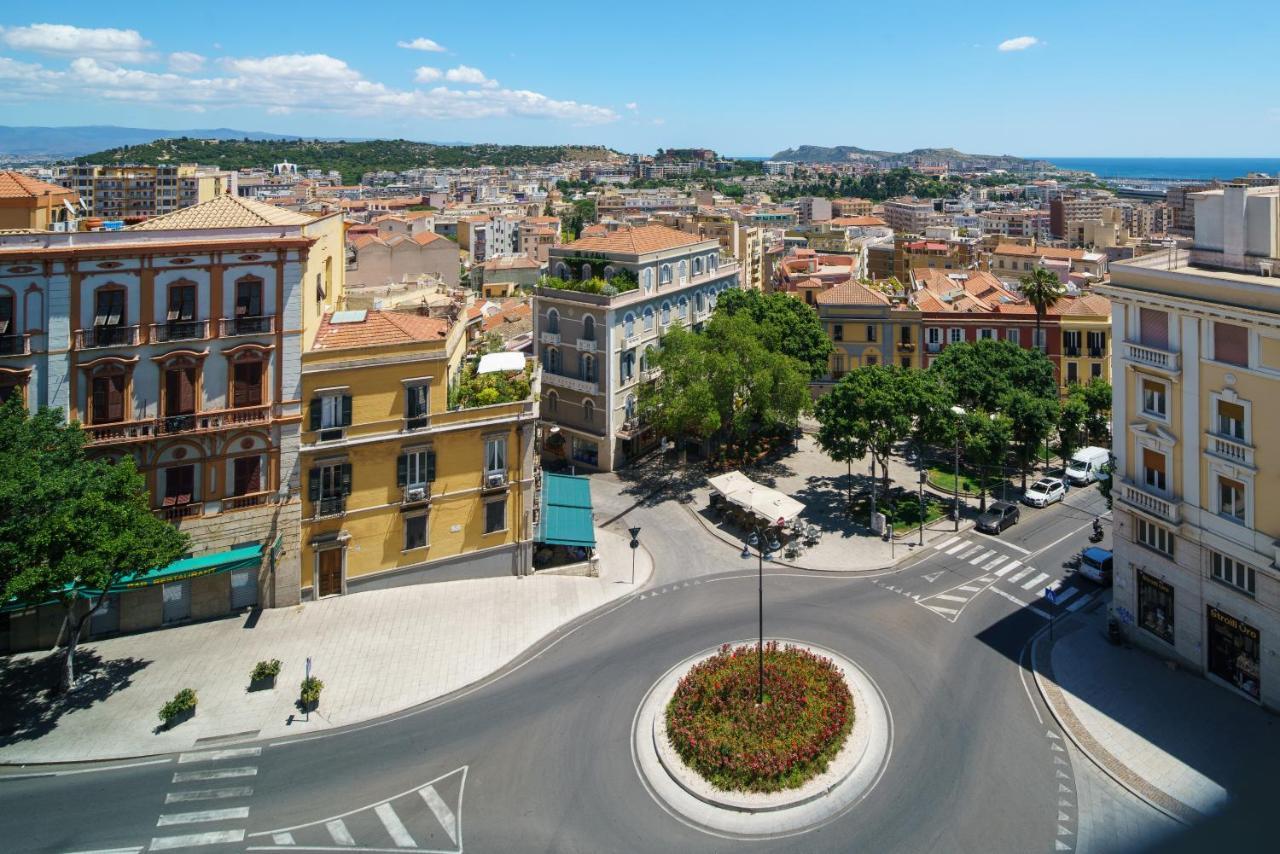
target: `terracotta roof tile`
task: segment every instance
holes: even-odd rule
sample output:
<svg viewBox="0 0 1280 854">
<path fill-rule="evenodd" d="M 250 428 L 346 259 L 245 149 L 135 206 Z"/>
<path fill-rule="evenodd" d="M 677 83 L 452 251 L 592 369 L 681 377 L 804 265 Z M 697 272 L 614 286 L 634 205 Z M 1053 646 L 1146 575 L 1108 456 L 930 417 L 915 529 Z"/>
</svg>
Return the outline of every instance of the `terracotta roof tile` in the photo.
<svg viewBox="0 0 1280 854">
<path fill-rule="evenodd" d="M 1025 257 L 1039 257 L 1068 260 L 1083 260 L 1086 254 L 1085 250 L 1054 247 L 1048 247 L 1038 246 L 1034 247 L 1017 244 L 998 244 L 993 253 L 997 255 L 1011 255 Z"/>
<path fill-rule="evenodd" d="M 221 195 L 208 201 L 153 218 L 129 227 L 125 230 L 178 230 L 253 227 L 267 225 L 288 226 L 309 224 L 315 221 L 313 217 L 257 201 L 229 195 Z"/>
<path fill-rule="evenodd" d="M 851 280 L 830 288 L 817 295 L 816 300 L 820 305 L 887 305 L 891 303 L 888 297 L 854 280 Z"/>
<path fill-rule="evenodd" d="M 403 312 L 368 310 L 363 322 L 333 324 L 331 314 L 324 315 L 312 349 L 328 350 L 440 340 L 447 337 L 450 326 L 448 319 L 409 312 Z"/>
<path fill-rule="evenodd" d="M 0 175 L 0 198 L 10 199 L 15 198 L 32 198 L 53 195 L 65 195 L 72 196 L 76 195 L 73 191 L 58 185 L 48 183 L 14 171 L 2 171 Z"/>
<path fill-rule="evenodd" d="M 637 227 L 624 227 L 604 234 L 587 236 L 585 229 L 582 237 L 566 245 L 566 248 L 578 250 L 638 255 L 662 250 L 694 245 L 704 242 L 702 238 L 661 225 L 656 224 Z"/>
</svg>

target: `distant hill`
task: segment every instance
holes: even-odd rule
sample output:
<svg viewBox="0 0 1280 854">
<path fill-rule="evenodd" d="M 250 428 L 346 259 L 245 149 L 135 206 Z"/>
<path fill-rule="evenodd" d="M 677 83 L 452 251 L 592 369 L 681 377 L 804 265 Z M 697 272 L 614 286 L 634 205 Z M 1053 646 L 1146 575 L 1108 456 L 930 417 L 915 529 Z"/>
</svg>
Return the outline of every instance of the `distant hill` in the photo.
<svg viewBox="0 0 1280 854">
<path fill-rule="evenodd" d="M 286 160 L 304 169 L 337 170 L 342 174 L 344 183 L 356 183 L 366 171 L 400 171 L 417 167 L 451 167 L 545 165 L 561 161 L 607 160 L 619 155 L 609 149 L 595 146 L 536 146 L 481 144 L 445 145 L 404 140 L 332 141 L 299 139 L 246 141 L 240 138 L 217 140 L 206 138 L 185 137 L 174 139 L 159 139 L 143 144 L 112 148 L 77 157 L 77 162 L 101 164 L 114 163 L 197 163 L 229 169 L 266 168 Z"/>
<path fill-rule="evenodd" d="M 1010 155 L 987 155 L 963 153 L 953 148 L 921 148 L 899 153 L 864 149 L 852 146 L 827 147 L 808 145 L 802 145 L 776 153 L 772 159 L 806 163 L 824 163 L 869 162 L 890 167 L 924 164 L 945 164 L 951 168 L 995 168 L 1015 170 L 1050 170 L 1054 168 L 1048 161 L 1022 158 Z"/>
<path fill-rule="evenodd" d="M 122 127 L 106 125 L 96 126 L 41 127 L 35 126 L 0 126 L 0 157 L 64 159 L 104 149 L 144 144 L 160 138 L 175 137 L 266 140 L 300 139 L 296 136 L 224 128 L 171 130 Z"/>
</svg>

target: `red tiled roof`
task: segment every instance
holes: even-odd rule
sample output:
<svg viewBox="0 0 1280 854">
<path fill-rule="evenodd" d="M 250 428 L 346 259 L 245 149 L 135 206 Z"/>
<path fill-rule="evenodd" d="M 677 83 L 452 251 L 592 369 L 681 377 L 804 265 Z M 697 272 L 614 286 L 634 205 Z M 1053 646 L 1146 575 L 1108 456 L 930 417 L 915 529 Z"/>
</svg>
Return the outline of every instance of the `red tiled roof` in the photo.
<svg viewBox="0 0 1280 854">
<path fill-rule="evenodd" d="M 844 227 L 883 227 L 888 225 L 881 217 L 865 215 L 858 216 L 849 216 L 837 217 L 830 220 L 831 226 Z"/>
<path fill-rule="evenodd" d="M 72 196 L 76 195 L 73 191 L 58 185 L 48 183 L 14 171 L 1 171 L 0 176 L 0 198 L 10 199 L 15 198 L 32 198 L 53 195 L 63 195 Z"/>
<path fill-rule="evenodd" d="M 701 238 L 661 225 L 656 224 L 637 227 L 625 227 L 600 235 L 587 235 L 585 230 L 579 239 L 567 244 L 566 248 L 586 251 L 607 252 L 638 255 L 661 250 L 693 245 L 704 242 Z"/>
<path fill-rule="evenodd" d="M 1018 244 L 998 244 L 993 254 L 1000 255 L 1011 255 L 1025 257 L 1039 257 L 1068 260 L 1083 260 L 1086 254 L 1085 250 L 1054 247 L 1048 247 L 1038 246 L 1034 247 Z"/>
<path fill-rule="evenodd" d="M 325 315 L 316 336 L 314 348 L 327 350 L 440 340 L 446 338 L 451 324 L 447 319 L 409 312 L 367 310 L 364 322 L 333 324 L 331 314 Z"/>
<path fill-rule="evenodd" d="M 854 280 L 834 286 L 816 296 L 816 301 L 822 305 L 889 305 L 890 301 L 887 296 L 864 285 Z"/>
</svg>

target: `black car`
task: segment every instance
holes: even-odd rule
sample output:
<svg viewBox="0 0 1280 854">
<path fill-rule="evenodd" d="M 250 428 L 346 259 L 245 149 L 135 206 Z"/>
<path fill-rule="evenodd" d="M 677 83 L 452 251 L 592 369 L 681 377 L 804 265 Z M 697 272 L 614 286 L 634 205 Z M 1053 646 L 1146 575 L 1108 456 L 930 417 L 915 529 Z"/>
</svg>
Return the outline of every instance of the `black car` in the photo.
<svg viewBox="0 0 1280 854">
<path fill-rule="evenodd" d="M 981 531 L 996 534 L 1017 522 L 1020 516 L 1020 510 L 1016 505 L 1000 501 L 996 501 L 989 505 L 988 509 L 980 516 L 976 524 L 977 529 Z"/>
</svg>

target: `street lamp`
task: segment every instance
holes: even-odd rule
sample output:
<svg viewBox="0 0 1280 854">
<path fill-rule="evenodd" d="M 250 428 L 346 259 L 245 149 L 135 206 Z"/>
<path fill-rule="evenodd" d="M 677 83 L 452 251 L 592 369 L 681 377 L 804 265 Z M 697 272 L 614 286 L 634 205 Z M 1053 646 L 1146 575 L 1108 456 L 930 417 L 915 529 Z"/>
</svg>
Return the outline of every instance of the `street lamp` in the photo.
<svg viewBox="0 0 1280 854">
<path fill-rule="evenodd" d="M 639 547 L 639 542 L 638 537 L 642 528 L 637 526 L 628 529 L 631 538 L 629 543 L 631 551 L 631 585 L 634 586 L 635 568 L 635 562 L 636 552 Z"/>
<path fill-rule="evenodd" d="M 927 475 L 923 469 L 919 472 L 919 510 L 920 514 L 919 537 L 919 544 L 922 548 L 924 544 L 924 539 L 923 535 L 925 520 L 925 505 L 923 495 L 923 487 L 927 479 Z"/>
<path fill-rule="evenodd" d="M 965 409 L 957 405 L 953 405 L 950 410 L 957 420 L 955 436 L 953 500 L 953 509 L 954 531 L 958 532 L 960 513 L 959 507 L 960 447 L 960 436 L 959 421 L 967 414 Z"/>
<path fill-rule="evenodd" d="M 758 557 L 758 626 L 759 630 L 757 650 L 758 656 L 758 680 L 757 705 L 763 704 L 763 683 L 764 679 L 763 668 L 763 560 L 767 543 L 767 532 L 760 531 L 758 525 L 753 528 L 744 542 L 743 557 L 749 556 L 749 546 L 755 546 Z"/>
</svg>

